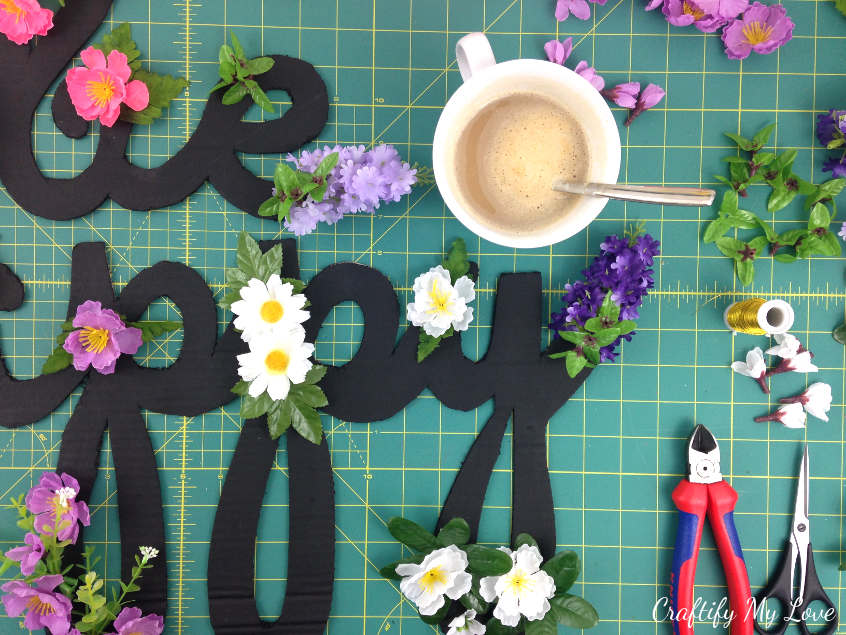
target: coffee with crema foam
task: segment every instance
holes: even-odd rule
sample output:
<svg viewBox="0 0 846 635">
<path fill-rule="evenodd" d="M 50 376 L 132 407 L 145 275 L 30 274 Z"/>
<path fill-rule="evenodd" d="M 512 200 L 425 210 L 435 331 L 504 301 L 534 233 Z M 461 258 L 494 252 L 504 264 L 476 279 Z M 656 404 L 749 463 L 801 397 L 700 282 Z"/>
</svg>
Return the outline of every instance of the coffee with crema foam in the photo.
<svg viewBox="0 0 846 635">
<path fill-rule="evenodd" d="M 587 178 L 590 160 L 586 134 L 574 117 L 557 103 L 538 93 L 516 92 L 495 100 L 476 113 L 465 127 L 456 146 L 454 160 L 458 188 L 466 198 L 468 211 L 482 223 L 501 232 L 516 235 L 534 234 L 554 225 L 575 205 L 580 197 L 554 191 L 551 184 L 558 179 L 584 182 Z"/>
</svg>

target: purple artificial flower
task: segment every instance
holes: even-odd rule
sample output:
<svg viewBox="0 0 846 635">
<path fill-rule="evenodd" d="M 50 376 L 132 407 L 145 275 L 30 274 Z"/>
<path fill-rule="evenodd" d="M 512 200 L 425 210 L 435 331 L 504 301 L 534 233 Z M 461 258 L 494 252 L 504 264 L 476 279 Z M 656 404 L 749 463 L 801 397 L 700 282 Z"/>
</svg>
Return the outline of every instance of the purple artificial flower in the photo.
<svg viewBox="0 0 846 635">
<path fill-rule="evenodd" d="M 638 97 L 635 107 L 631 109 L 624 125 L 628 126 L 642 113 L 658 104 L 662 100 L 665 95 L 665 91 L 660 86 L 650 83 L 643 89 Z"/>
<path fill-rule="evenodd" d="M 21 572 L 24 576 L 28 576 L 32 575 L 38 562 L 41 560 L 45 552 L 45 548 L 39 536 L 29 531 L 24 538 L 25 545 L 20 547 L 14 548 L 6 552 L 5 556 L 9 559 L 20 563 L 20 568 Z"/>
<path fill-rule="evenodd" d="M 659 254 L 660 243 L 647 234 L 631 240 L 613 235 L 607 237 L 600 245 L 601 252 L 582 273 L 585 279 L 565 285 L 565 293 L 562 298 L 564 305 L 559 311 L 552 314 L 552 320 L 549 326 L 556 334 L 563 330 L 575 330 L 589 319 L 596 316 L 606 294 L 610 292 L 615 303 L 620 306 L 620 319 L 626 320 L 639 318 L 638 309 L 647 293 L 654 285 L 652 265 L 655 256 Z M 600 349 L 601 361 L 614 361 L 616 354 L 616 348 L 623 339 L 630 341 L 632 332 L 619 338 L 610 345 Z"/>
<path fill-rule="evenodd" d="M 711 13 L 705 9 L 705 3 L 700 0 L 666 0 L 663 5 L 662 10 L 668 22 L 676 26 L 684 26 L 693 25 L 702 32 L 711 33 L 726 24 L 728 20 L 717 14 Z M 717 2 L 713 1 L 714 10 L 718 9 Z"/>
<path fill-rule="evenodd" d="M 85 502 L 76 500 L 79 490 L 79 484 L 76 479 L 65 473 L 59 475 L 53 472 L 44 472 L 41 477 L 39 483 L 28 492 L 25 499 L 26 507 L 35 517 L 34 528 L 42 535 L 59 525 L 57 537 L 60 541 L 70 540 L 73 544 L 77 541 L 80 523 L 84 526 L 89 526 L 90 522 L 89 510 Z"/>
<path fill-rule="evenodd" d="M 33 587 L 20 580 L 13 580 L 0 587 L 7 594 L 1 597 L 8 617 L 17 617 L 26 611 L 24 622 L 24 627 L 32 631 L 47 628 L 52 635 L 69 635 L 72 605 L 69 599 L 60 593 L 54 591 L 55 587 L 63 583 L 63 575 L 56 574 L 44 576 L 36 579 Z"/>
<path fill-rule="evenodd" d="M 846 135 L 846 110 L 836 110 L 832 109 L 827 113 L 817 115 L 817 136 L 821 144 L 826 147 L 834 141 L 838 140 L 842 141 Z"/>
<path fill-rule="evenodd" d="M 164 625 L 163 618 L 156 614 L 151 614 L 142 617 L 142 611 L 135 607 L 124 607 L 114 621 L 113 626 L 117 632 L 109 635 L 161 635 Z"/>
<path fill-rule="evenodd" d="M 574 71 L 588 81 L 596 90 L 601 91 L 605 85 L 605 81 L 601 76 L 597 74 L 595 68 L 589 66 L 587 62 L 583 61 L 580 61 L 575 68 Z"/>
<path fill-rule="evenodd" d="M 832 172 L 832 176 L 836 178 L 846 178 L 846 154 L 842 158 L 830 158 L 825 160 L 823 164 L 823 171 L 828 171 Z"/>
<path fill-rule="evenodd" d="M 581 20 L 587 20 L 590 16 L 590 9 L 586 0 L 557 0 L 555 15 L 556 19 L 560 22 L 566 20 L 570 14 Z"/>
<path fill-rule="evenodd" d="M 838 234 L 842 239 L 846 240 L 846 221 L 841 224 L 841 227 L 838 233 Z"/>
<path fill-rule="evenodd" d="M 72 325 L 77 328 L 69 334 L 63 345 L 64 350 L 73 355 L 73 365 L 76 370 L 85 371 L 90 365 L 100 374 L 110 374 L 114 372 L 117 359 L 121 354 L 135 354 L 142 344 L 142 333 L 140 329 L 126 326 L 119 316 L 112 310 L 103 308 L 99 301 L 89 300 L 78 306 Z"/>
<path fill-rule="evenodd" d="M 387 197 L 386 183 L 379 169 L 373 166 L 363 166 L 357 170 L 355 176 L 353 176 L 348 192 L 358 197 L 364 204 L 371 205 L 377 210 L 381 200 Z"/>
<path fill-rule="evenodd" d="M 645 8 L 646 11 L 651 11 L 658 8 L 663 6 L 666 0 L 649 0 Z"/>
<path fill-rule="evenodd" d="M 545 43 L 544 48 L 546 54 L 549 61 L 559 65 L 564 65 L 564 64 L 571 54 L 573 49 L 572 37 L 569 37 L 562 42 L 557 40 L 551 40 Z"/>
<path fill-rule="evenodd" d="M 740 17 L 731 22 L 722 32 L 722 39 L 725 45 L 726 56 L 731 59 L 745 59 L 753 51 L 760 54 L 767 54 L 771 53 L 791 39 L 794 27 L 794 23 L 787 15 L 786 11 L 782 5 L 764 5 L 755 1 L 750 8 Z"/>
<path fill-rule="evenodd" d="M 636 106 L 637 98 L 640 91 L 640 82 L 628 82 L 616 85 L 614 88 L 599 91 L 605 98 L 613 102 L 618 106 L 631 109 Z"/>
<path fill-rule="evenodd" d="M 749 0 L 695 0 L 696 5 L 706 14 L 725 21 L 734 19 L 745 11 L 749 5 Z"/>
</svg>

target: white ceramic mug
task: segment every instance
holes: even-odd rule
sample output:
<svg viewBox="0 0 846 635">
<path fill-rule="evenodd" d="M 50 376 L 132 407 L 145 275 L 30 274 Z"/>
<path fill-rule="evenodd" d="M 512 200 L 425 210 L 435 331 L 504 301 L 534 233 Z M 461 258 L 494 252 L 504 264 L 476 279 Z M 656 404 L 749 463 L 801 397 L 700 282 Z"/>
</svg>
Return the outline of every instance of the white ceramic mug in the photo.
<svg viewBox="0 0 846 635">
<path fill-rule="evenodd" d="M 519 59 L 497 64 L 489 42 L 483 33 L 472 33 L 460 39 L 456 46 L 457 61 L 464 82 L 448 101 L 437 124 L 433 144 L 433 169 L 436 181 L 443 199 L 456 218 L 477 235 L 489 241 L 509 247 L 526 248 L 542 247 L 560 242 L 582 230 L 597 216 L 608 200 L 603 198 L 583 197 L 563 215 L 558 223 L 529 234 L 511 235 L 485 224 L 483 213 L 471 213 L 468 198 L 461 189 L 456 168 L 457 144 L 465 127 L 482 108 L 494 101 L 515 92 L 530 92 L 542 95 L 558 103 L 576 118 L 584 130 L 590 150 L 590 157 L 587 182 L 616 183 L 619 173 L 621 150 L 618 128 L 609 108 L 596 89 L 586 80 L 571 70 L 547 61 L 532 59 Z"/>
</svg>

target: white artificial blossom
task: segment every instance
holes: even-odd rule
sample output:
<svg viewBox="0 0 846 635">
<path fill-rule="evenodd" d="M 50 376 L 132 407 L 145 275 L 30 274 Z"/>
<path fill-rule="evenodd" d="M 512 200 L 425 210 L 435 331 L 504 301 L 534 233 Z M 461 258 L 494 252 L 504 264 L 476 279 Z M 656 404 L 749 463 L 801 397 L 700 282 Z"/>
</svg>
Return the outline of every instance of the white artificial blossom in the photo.
<svg viewBox="0 0 846 635">
<path fill-rule="evenodd" d="M 249 382 L 248 394 L 256 399 L 266 391 L 273 401 L 284 400 L 288 395 L 291 385 L 304 382 L 308 372 L 312 367 L 312 363 L 309 359 L 314 352 L 314 345 L 305 341 L 305 330 L 298 326 L 294 329 L 276 332 L 254 337 L 249 343 L 249 352 L 236 356 L 239 364 L 238 372 L 243 380 Z"/>
<path fill-rule="evenodd" d="M 811 362 L 812 356 L 809 351 L 804 351 L 784 361 L 779 366 L 785 366 L 786 371 L 805 373 L 816 372 L 820 369 Z"/>
<path fill-rule="evenodd" d="M 521 617 L 525 616 L 528 621 L 542 620 L 550 608 L 549 600 L 555 595 L 555 583 L 551 576 L 539 568 L 543 559 L 537 547 L 523 543 L 515 552 L 504 546 L 499 549 L 511 557 L 513 565 L 509 572 L 501 576 L 484 577 L 480 581 L 480 593 L 487 602 L 497 601 L 492 615 L 504 625 L 514 627 L 519 624 Z"/>
<path fill-rule="evenodd" d="M 832 399 L 832 393 L 830 384 L 822 382 L 815 382 L 809 386 L 804 392 L 796 396 L 780 399 L 780 402 L 786 404 L 800 404 L 808 414 L 824 421 L 828 421 L 828 413 L 831 407 Z"/>
<path fill-rule="evenodd" d="M 414 301 L 407 304 L 407 317 L 414 326 L 422 327 L 425 333 L 433 337 L 440 337 L 452 327 L 455 331 L 466 331 L 473 318 L 473 309 L 466 305 L 475 299 L 474 282 L 467 276 L 462 276 L 452 285 L 449 271 L 439 265 L 416 277 L 413 285 Z"/>
<path fill-rule="evenodd" d="M 802 347 L 800 341 L 794 336 L 788 333 L 773 335 L 777 345 L 767 349 L 766 354 L 780 357 L 784 359 L 789 359 L 797 355 Z"/>
<path fill-rule="evenodd" d="M 483 635 L 486 631 L 486 626 L 475 619 L 477 612 L 471 609 L 456 617 L 448 623 L 449 629 L 446 635 Z"/>
<path fill-rule="evenodd" d="M 471 590 L 472 577 L 466 570 L 468 563 L 466 554 L 453 544 L 447 547 L 435 550 L 428 554 L 420 564 L 406 563 L 397 565 L 395 572 L 401 576 L 400 589 L 407 599 L 415 603 L 421 615 L 434 615 L 445 603 L 444 595 L 455 601 Z"/>
<path fill-rule="evenodd" d="M 767 370 L 763 352 L 760 347 L 755 347 L 747 353 L 745 362 L 740 361 L 736 361 L 731 364 L 732 370 L 737 373 L 755 379 L 759 384 L 764 392 L 768 393 L 769 391 L 765 381 Z"/>
<path fill-rule="evenodd" d="M 774 412 L 767 415 L 755 418 L 755 422 L 762 422 L 769 421 L 778 422 L 788 428 L 805 428 L 807 416 L 801 403 L 795 403 L 789 403 L 781 406 Z"/>
</svg>

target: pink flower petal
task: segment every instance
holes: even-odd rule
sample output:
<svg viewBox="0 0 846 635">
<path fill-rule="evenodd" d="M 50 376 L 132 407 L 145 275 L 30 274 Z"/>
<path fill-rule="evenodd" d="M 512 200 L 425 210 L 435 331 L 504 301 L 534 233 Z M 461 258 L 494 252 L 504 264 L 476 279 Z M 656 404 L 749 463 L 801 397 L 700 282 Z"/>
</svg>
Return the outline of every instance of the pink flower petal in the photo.
<svg viewBox="0 0 846 635">
<path fill-rule="evenodd" d="M 107 110 L 103 112 L 100 116 L 100 121 L 101 125 L 108 127 L 112 127 L 117 120 L 120 113 L 120 109 L 119 104 L 115 107 L 110 104 Z"/>
<path fill-rule="evenodd" d="M 146 84 L 139 80 L 134 80 L 126 84 L 126 94 L 123 102 L 133 110 L 140 111 L 144 109 L 148 106 L 150 99 L 148 88 Z"/>
<path fill-rule="evenodd" d="M 589 19 L 591 14 L 589 5 L 586 0 L 572 0 L 570 7 L 571 13 L 577 18 L 583 20 Z"/>
<path fill-rule="evenodd" d="M 114 50 L 109 53 L 108 60 L 108 71 L 118 78 L 122 83 L 126 83 L 129 79 L 131 75 L 131 70 L 128 65 L 127 60 L 127 56 L 123 53 L 117 50 Z"/>
<path fill-rule="evenodd" d="M 106 59 L 103 52 L 101 50 L 97 49 L 92 46 L 85 49 L 81 52 L 81 58 L 84 64 L 91 70 L 102 70 L 106 69 Z"/>
</svg>

